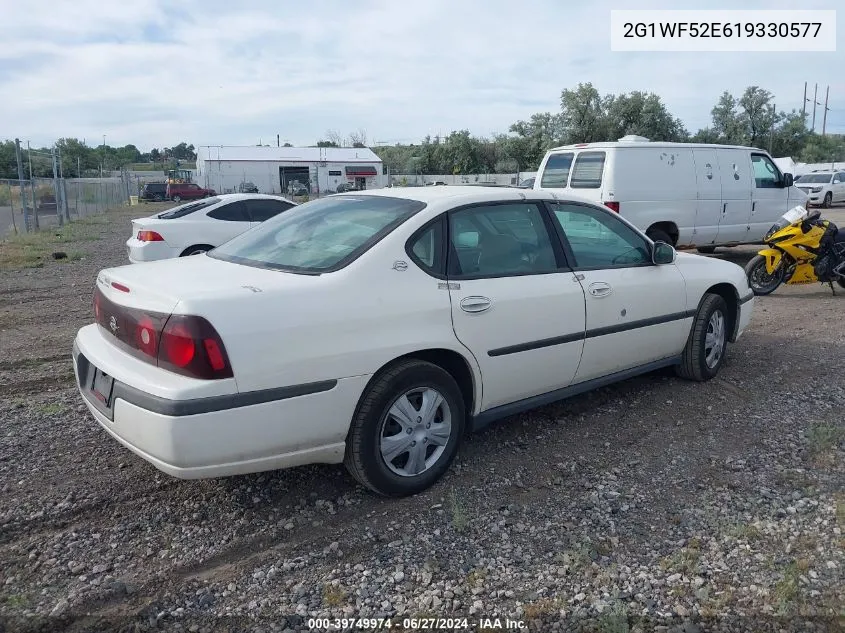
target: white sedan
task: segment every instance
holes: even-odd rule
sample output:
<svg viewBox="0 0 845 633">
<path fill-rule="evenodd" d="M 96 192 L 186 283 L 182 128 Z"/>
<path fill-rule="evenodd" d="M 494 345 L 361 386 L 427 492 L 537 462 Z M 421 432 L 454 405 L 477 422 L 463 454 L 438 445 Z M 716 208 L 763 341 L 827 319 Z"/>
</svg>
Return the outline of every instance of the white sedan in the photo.
<svg viewBox="0 0 845 633">
<path fill-rule="evenodd" d="M 433 484 L 448 469 L 467 430 L 610 383 L 672 365 L 683 378 L 702 382 L 718 375 L 729 343 L 737 340 L 750 322 L 755 299 L 741 267 L 725 261 L 677 252 L 666 243 L 653 243 L 618 214 L 588 201 L 537 190 L 445 186 L 342 194 L 307 202 L 199 257 L 102 270 L 95 281 L 95 321 L 79 331 L 72 350 L 79 389 L 93 416 L 112 437 L 164 472 L 181 479 L 226 476 L 315 463 L 344 463 L 362 484 L 388 497 L 413 494 Z"/>
<path fill-rule="evenodd" d="M 132 264 L 198 254 L 208 251 L 259 224 L 297 205 L 281 196 L 258 194 L 225 194 L 188 202 L 153 216 L 132 220 L 132 236 L 126 242 L 128 258 Z"/>
</svg>

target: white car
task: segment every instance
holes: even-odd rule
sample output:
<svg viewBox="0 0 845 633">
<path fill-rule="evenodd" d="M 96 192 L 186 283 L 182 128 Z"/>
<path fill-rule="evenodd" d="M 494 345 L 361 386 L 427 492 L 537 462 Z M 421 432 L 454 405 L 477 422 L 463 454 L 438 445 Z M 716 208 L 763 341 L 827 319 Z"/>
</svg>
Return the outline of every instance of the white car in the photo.
<svg viewBox="0 0 845 633">
<path fill-rule="evenodd" d="M 811 173 L 802 175 L 795 180 L 795 185 L 808 195 L 807 205 L 819 205 L 825 208 L 830 208 L 833 203 L 845 202 L 845 172 L 839 171 L 816 171 Z"/>
<path fill-rule="evenodd" d="M 308 464 L 344 462 L 361 483 L 382 495 L 402 496 L 426 489 L 446 472 L 467 430 L 477 430 L 498 419 L 659 368 L 675 366 L 682 377 L 702 382 L 715 376 L 723 364 L 728 343 L 738 340 L 751 319 L 754 297 L 742 268 L 727 261 L 676 252 L 669 244 L 652 242 L 621 217 L 596 203 L 542 191 L 464 186 L 447 186 L 341 194 L 307 202 L 198 257 L 102 270 L 95 281 L 95 321 L 79 330 L 73 346 L 74 366 L 81 394 L 96 420 L 119 442 L 166 473 L 183 479 L 226 476 Z"/>
<path fill-rule="evenodd" d="M 208 251 L 259 224 L 293 207 L 297 204 L 280 196 L 257 194 L 225 194 L 185 203 L 153 216 L 132 220 L 132 236 L 126 242 L 127 254 L 131 264 L 198 254 Z"/>
</svg>

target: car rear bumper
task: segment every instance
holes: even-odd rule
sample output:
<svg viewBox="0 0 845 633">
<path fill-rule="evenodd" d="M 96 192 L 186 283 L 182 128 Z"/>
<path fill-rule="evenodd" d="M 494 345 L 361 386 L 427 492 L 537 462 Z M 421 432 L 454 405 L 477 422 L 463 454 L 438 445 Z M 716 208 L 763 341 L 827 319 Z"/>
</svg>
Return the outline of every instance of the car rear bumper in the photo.
<svg viewBox="0 0 845 633">
<path fill-rule="evenodd" d="M 127 254 L 129 261 L 134 264 L 165 259 L 178 257 L 180 254 L 180 249 L 169 246 L 166 242 L 143 242 L 133 237 L 126 241 Z"/>
<path fill-rule="evenodd" d="M 341 463 L 344 456 L 346 435 L 358 398 L 366 383 L 367 376 L 327 381 L 264 391 L 176 400 L 161 397 L 133 387 L 128 380 L 115 378 L 108 402 L 97 399 L 90 387 L 95 367 L 110 375 L 119 371 L 109 366 L 109 360 L 97 353 L 97 343 L 89 345 L 88 338 L 96 335 L 83 328 L 73 344 L 73 362 L 77 385 L 84 402 L 98 423 L 118 442 L 160 470 L 176 478 L 191 479 L 236 475 L 316 463 Z"/>
</svg>

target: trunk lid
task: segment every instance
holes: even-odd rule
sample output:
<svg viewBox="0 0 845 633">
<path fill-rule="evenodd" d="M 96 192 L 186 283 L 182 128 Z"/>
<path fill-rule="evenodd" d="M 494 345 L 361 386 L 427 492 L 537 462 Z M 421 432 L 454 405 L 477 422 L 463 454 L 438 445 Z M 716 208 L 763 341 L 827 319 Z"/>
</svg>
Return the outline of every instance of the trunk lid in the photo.
<svg viewBox="0 0 845 633">
<path fill-rule="evenodd" d="M 209 257 L 203 254 L 117 267 L 103 270 L 98 275 L 97 284 L 107 299 L 122 306 L 171 314 L 180 301 L 201 299 L 205 297 L 242 296 L 247 297 L 256 292 L 265 292 L 272 289 L 308 287 L 320 282 L 317 276 L 294 274 L 231 263 Z"/>
</svg>

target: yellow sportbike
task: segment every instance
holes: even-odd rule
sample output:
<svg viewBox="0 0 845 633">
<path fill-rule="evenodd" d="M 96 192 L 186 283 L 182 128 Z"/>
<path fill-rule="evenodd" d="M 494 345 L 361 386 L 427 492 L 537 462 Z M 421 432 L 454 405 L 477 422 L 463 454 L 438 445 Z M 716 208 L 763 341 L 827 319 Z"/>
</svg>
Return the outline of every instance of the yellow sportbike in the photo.
<svg viewBox="0 0 845 633">
<path fill-rule="evenodd" d="M 745 267 L 749 284 L 755 295 L 768 295 L 782 284 L 805 284 L 817 282 L 829 284 L 835 295 L 834 282 L 845 289 L 845 230 L 839 230 L 835 224 L 822 218 L 818 209 L 810 211 L 800 206 L 789 210 L 773 225 L 764 238 L 767 248 L 762 249 Z"/>
</svg>

